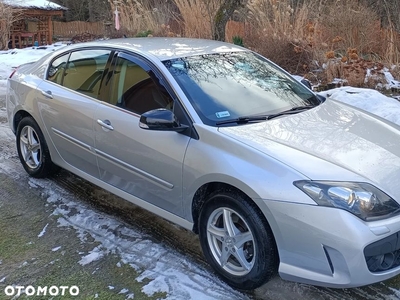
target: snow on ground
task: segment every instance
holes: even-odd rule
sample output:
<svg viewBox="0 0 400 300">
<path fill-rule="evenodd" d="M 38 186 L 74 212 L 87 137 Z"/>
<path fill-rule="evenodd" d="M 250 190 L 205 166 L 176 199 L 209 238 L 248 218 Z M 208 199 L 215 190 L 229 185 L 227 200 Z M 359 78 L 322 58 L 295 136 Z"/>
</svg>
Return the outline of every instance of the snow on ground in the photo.
<svg viewBox="0 0 400 300">
<path fill-rule="evenodd" d="M 139 282 L 148 282 L 141 291 L 150 296 L 158 292 L 167 292 L 167 299 L 200 299 L 204 300 L 221 299 L 248 299 L 248 297 L 234 290 L 213 275 L 199 267 L 196 263 L 192 263 L 184 256 L 164 245 L 153 242 L 150 237 L 127 227 L 126 225 L 110 216 L 95 211 L 91 208 L 74 200 L 74 195 L 55 187 L 55 182 L 30 178 L 31 186 L 44 189 L 48 195 L 47 202 L 55 207 L 52 214 L 58 217 L 59 227 L 71 227 L 75 229 L 82 243 L 92 239 L 100 244 L 87 253 L 80 252 L 81 260 L 77 262 L 82 265 L 87 265 L 110 254 L 118 254 L 120 258 L 119 265 L 128 265 L 141 274 L 135 279 Z M 110 289 L 115 287 L 109 285 Z"/>
</svg>

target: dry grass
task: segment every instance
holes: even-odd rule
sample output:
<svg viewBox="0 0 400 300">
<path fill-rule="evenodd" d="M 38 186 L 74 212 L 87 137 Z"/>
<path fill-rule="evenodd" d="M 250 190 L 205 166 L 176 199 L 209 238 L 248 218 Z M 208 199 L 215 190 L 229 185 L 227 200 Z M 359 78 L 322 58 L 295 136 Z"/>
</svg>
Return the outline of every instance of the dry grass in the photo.
<svg viewBox="0 0 400 300">
<path fill-rule="evenodd" d="M 365 55 L 374 55 L 382 53 L 382 37 L 380 29 L 380 24 L 378 15 L 373 10 L 354 1 L 333 1 L 324 8 L 321 17 L 318 21 L 321 24 L 322 38 L 338 56 L 346 55 L 347 49 L 352 48 L 357 49 L 358 53 Z"/>
<path fill-rule="evenodd" d="M 367 83 L 362 81 L 365 71 L 354 65 L 355 62 L 366 61 L 382 61 L 386 63 L 400 65 L 400 36 L 388 13 L 389 23 L 385 28 L 381 28 L 380 15 L 369 7 L 361 5 L 362 1 L 346 0 L 335 1 L 329 0 L 306 0 L 294 7 L 290 5 L 294 0 L 249 0 L 245 8 L 241 8 L 236 14 L 236 20 L 244 20 L 244 22 L 229 22 L 225 37 L 231 41 L 233 36 L 239 35 L 244 40 L 244 45 L 266 56 L 292 73 L 304 75 L 312 79 L 324 80 L 336 78 L 346 79 L 353 84 L 359 86 Z M 211 39 L 215 14 L 223 0 L 171 0 L 167 1 L 145 0 L 121 0 L 119 6 L 121 24 L 132 36 L 145 31 L 160 36 L 180 36 Z M 323 74 L 315 72 L 324 64 L 328 65 Z M 113 1 L 109 0 L 114 11 Z"/>
<path fill-rule="evenodd" d="M 153 35 L 170 35 L 169 28 L 169 23 L 174 16 L 174 12 L 168 2 L 160 1 L 155 6 L 146 0 L 122 0 L 118 5 L 121 27 L 123 32 L 126 32 L 130 35 L 137 35 L 145 32 L 150 33 Z M 114 1 L 109 0 L 112 10 L 115 11 Z"/>
<path fill-rule="evenodd" d="M 180 16 L 178 20 L 184 29 L 183 35 L 187 37 L 202 38 L 212 38 L 213 20 L 218 9 L 222 2 L 221 0 L 174 0 L 175 3 L 180 12 Z"/>
<path fill-rule="evenodd" d="M 120 15 L 121 26 L 131 34 L 135 35 L 143 32 L 147 32 L 151 31 L 153 35 L 161 36 L 166 35 L 170 36 L 174 35 L 199 38 L 212 38 L 213 20 L 216 12 L 222 1 L 223 0 L 184 0 L 164 1 L 155 1 L 151 2 L 147 0 L 122 0 L 118 7 Z M 112 10 L 115 10 L 114 1 L 109 0 Z"/>
<path fill-rule="evenodd" d="M 383 43 L 383 53 L 382 57 L 384 61 L 393 65 L 399 66 L 400 64 L 400 35 L 395 29 L 392 23 L 388 29 L 382 29 Z"/>
<path fill-rule="evenodd" d="M 249 11 L 248 22 L 250 25 L 246 34 L 245 44 L 251 47 L 274 61 L 288 70 L 295 73 L 306 73 L 310 67 L 309 64 L 313 57 L 313 46 L 318 29 L 316 23 L 310 21 L 310 4 L 305 4 L 297 8 L 296 10 L 291 7 L 288 0 L 250 0 L 247 6 Z"/>
<path fill-rule="evenodd" d="M 395 66 L 394 64 L 390 71 L 392 75 L 393 75 L 395 79 L 400 80 L 400 64 L 396 64 Z"/>
<path fill-rule="evenodd" d="M 389 64 L 400 64 L 400 36 L 391 23 L 387 29 L 381 29 L 380 18 L 374 10 L 362 5 L 358 1 L 346 0 L 337 1 L 319 0 L 309 0 L 295 9 L 290 6 L 291 0 L 250 0 L 247 6 L 249 13 L 247 17 L 248 24 L 244 40 L 244 44 L 261 53 L 291 72 L 304 75 L 309 75 L 330 80 L 334 78 L 341 78 L 356 86 L 364 85 L 365 70 L 352 64 L 357 61 L 366 60 L 383 61 Z M 312 70 L 320 69 L 323 64 L 328 64 L 325 73 L 316 73 Z"/>
</svg>

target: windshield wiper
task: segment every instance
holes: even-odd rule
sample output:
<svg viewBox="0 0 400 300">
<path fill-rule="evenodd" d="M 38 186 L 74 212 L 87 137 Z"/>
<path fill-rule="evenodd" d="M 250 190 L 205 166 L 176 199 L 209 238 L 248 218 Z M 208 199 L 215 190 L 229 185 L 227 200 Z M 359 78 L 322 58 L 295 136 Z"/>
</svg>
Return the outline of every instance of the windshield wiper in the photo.
<svg viewBox="0 0 400 300">
<path fill-rule="evenodd" d="M 274 114 L 269 115 L 265 118 L 268 120 L 272 119 L 276 117 L 283 116 L 281 115 L 293 114 L 306 110 L 310 109 L 315 107 L 315 105 L 304 105 L 302 106 L 298 106 L 290 108 L 292 109 L 287 110 Z"/>
<path fill-rule="evenodd" d="M 216 125 L 231 124 L 229 123 L 245 124 L 251 122 L 257 122 L 267 120 L 268 116 L 262 115 L 260 116 L 253 116 L 239 117 L 235 119 L 231 119 L 222 121 L 216 122 Z"/>
<path fill-rule="evenodd" d="M 313 108 L 316 105 L 305 105 L 303 106 L 297 106 L 290 109 L 275 114 L 267 115 L 246 116 L 222 121 L 216 122 L 216 125 L 231 124 L 229 123 L 246 124 L 252 122 L 258 122 L 272 119 L 276 117 L 288 114 L 293 114 L 306 110 Z"/>
</svg>

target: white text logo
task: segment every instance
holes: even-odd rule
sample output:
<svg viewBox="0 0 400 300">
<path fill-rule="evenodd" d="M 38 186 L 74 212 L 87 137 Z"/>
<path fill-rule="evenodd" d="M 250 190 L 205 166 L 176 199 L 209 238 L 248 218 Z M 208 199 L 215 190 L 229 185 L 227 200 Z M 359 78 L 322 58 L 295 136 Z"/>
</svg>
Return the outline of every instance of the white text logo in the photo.
<svg viewBox="0 0 400 300">
<path fill-rule="evenodd" d="M 8 286 L 3 290 L 7 296 L 21 296 L 19 295 L 24 294 L 27 296 L 79 296 L 79 288 L 76 286 L 70 286 L 72 287 L 66 286 L 43 286 L 34 287 L 30 285 L 28 286 Z"/>
</svg>

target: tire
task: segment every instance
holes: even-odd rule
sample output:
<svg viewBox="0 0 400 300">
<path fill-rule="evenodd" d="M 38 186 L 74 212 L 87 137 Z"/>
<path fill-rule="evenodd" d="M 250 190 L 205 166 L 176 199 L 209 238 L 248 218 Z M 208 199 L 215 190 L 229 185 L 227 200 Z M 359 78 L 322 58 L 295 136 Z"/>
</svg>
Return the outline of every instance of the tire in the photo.
<svg viewBox="0 0 400 300">
<path fill-rule="evenodd" d="M 231 286 L 243 290 L 251 290 L 259 287 L 268 281 L 277 272 L 278 256 L 275 241 L 271 230 L 267 222 L 255 205 L 239 193 L 226 191 L 214 193 L 204 205 L 199 217 L 199 233 L 200 241 L 204 255 L 210 264 L 216 271 L 219 276 Z"/>
<path fill-rule="evenodd" d="M 42 132 L 37 124 L 32 117 L 24 117 L 19 123 L 17 128 L 16 141 L 17 149 L 19 158 L 24 168 L 29 175 L 36 178 L 42 178 L 47 177 L 55 173 L 59 168 L 53 164 L 48 147 Z"/>
</svg>

